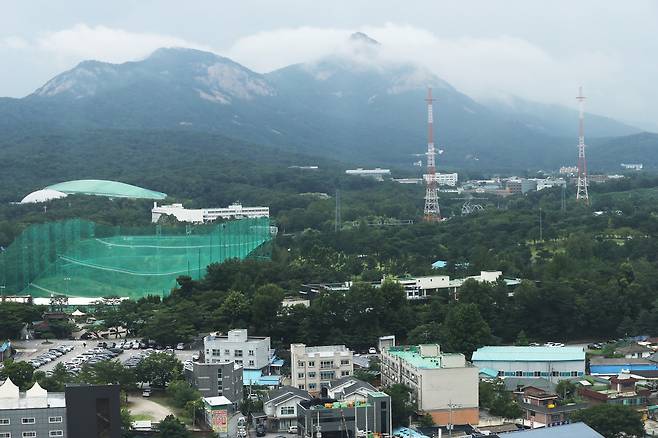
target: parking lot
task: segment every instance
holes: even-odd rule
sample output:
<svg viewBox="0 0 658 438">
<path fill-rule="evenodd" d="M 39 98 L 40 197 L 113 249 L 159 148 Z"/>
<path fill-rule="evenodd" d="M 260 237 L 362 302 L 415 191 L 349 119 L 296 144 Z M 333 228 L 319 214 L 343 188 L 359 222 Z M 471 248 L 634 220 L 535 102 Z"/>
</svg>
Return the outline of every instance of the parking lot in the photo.
<svg viewBox="0 0 658 438">
<path fill-rule="evenodd" d="M 83 363 L 94 363 L 101 360 L 118 359 L 123 363 L 136 365 L 138 358 L 143 357 L 152 352 L 157 351 L 161 352 L 166 350 L 147 349 L 143 344 L 141 349 L 137 339 L 112 339 L 103 341 L 97 340 L 84 341 L 80 340 L 56 340 L 46 343 L 42 340 L 20 341 L 13 343 L 13 347 L 18 351 L 15 360 L 31 362 L 38 370 L 46 372 L 51 371 L 59 363 L 63 363 L 70 370 L 77 372 Z M 191 360 L 196 351 L 189 350 L 170 350 L 183 362 Z M 109 348 L 98 346 L 102 342 L 106 342 Z M 125 349 L 119 349 L 123 343 Z M 59 353 L 52 351 L 59 348 Z"/>
</svg>

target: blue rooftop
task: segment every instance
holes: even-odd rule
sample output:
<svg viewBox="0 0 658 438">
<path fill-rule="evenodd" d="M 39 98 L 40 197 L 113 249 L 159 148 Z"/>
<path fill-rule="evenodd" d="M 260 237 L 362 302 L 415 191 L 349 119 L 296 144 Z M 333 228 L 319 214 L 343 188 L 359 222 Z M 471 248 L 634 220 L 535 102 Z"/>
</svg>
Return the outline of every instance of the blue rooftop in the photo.
<svg viewBox="0 0 658 438">
<path fill-rule="evenodd" d="M 243 370 L 243 384 L 246 385 L 271 386 L 279 386 L 281 378 L 281 375 L 262 375 L 262 370 Z"/>
<path fill-rule="evenodd" d="M 443 268 L 447 266 L 447 261 L 442 260 L 438 260 L 433 263 L 432 264 L 432 268 L 435 269 Z"/>
<path fill-rule="evenodd" d="M 619 364 L 615 365 L 590 365 L 590 372 L 593 376 L 594 374 L 611 375 L 616 375 L 622 373 L 622 370 L 637 371 L 643 371 L 658 370 L 658 365 L 654 364 Z"/>
<path fill-rule="evenodd" d="M 487 346 L 480 348 L 472 354 L 472 362 L 483 361 L 537 362 L 542 361 L 585 361 L 585 351 L 580 347 L 533 347 L 511 346 Z"/>
</svg>

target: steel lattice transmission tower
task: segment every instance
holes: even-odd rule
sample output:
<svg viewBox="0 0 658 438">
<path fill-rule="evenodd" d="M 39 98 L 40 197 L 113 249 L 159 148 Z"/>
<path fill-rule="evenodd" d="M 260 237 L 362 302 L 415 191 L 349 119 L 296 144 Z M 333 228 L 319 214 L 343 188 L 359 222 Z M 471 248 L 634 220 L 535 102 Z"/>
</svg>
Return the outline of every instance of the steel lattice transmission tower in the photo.
<svg viewBox="0 0 658 438">
<path fill-rule="evenodd" d="M 428 129 L 427 162 L 426 188 L 424 214 L 424 220 L 430 222 L 436 222 L 441 220 L 441 216 L 438 199 L 438 191 L 436 181 L 436 172 L 435 159 L 436 153 L 434 144 L 433 121 L 433 105 L 432 90 L 429 86 L 426 100 L 427 104 Z"/>
<path fill-rule="evenodd" d="M 578 169 L 577 190 L 576 199 L 585 203 L 589 207 L 588 183 L 586 157 L 585 150 L 586 149 L 584 138 L 584 102 L 585 98 L 582 91 L 582 85 L 579 89 L 579 94 L 576 99 L 579 101 L 579 130 L 578 153 Z"/>
</svg>

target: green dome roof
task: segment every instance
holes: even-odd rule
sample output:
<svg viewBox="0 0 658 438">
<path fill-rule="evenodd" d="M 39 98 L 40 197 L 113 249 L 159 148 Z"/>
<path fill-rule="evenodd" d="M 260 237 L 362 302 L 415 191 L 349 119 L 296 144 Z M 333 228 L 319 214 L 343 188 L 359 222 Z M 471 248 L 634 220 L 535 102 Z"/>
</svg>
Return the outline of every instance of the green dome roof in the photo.
<svg viewBox="0 0 658 438">
<path fill-rule="evenodd" d="M 167 195 L 164 193 L 150 190 L 136 186 L 119 182 L 106 180 L 73 180 L 52 185 L 45 188 L 68 194 L 82 194 L 121 198 L 148 199 L 160 200 L 165 199 Z"/>
</svg>

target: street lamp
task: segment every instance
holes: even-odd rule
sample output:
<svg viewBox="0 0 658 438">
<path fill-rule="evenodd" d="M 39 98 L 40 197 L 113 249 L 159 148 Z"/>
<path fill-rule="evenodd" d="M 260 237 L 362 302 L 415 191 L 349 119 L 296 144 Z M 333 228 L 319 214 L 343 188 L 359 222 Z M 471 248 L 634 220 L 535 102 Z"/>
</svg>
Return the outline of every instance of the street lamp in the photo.
<svg viewBox="0 0 658 438">
<path fill-rule="evenodd" d="M 454 404 L 450 401 L 448 405 L 449 409 L 449 422 L 448 427 L 449 437 L 452 437 L 452 431 L 454 426 L 453 423 L 453 418 L 452 414 L 453 412 L 453 408 L 459 408 L 463 406 L 459 404 Z"/>
</svg>

